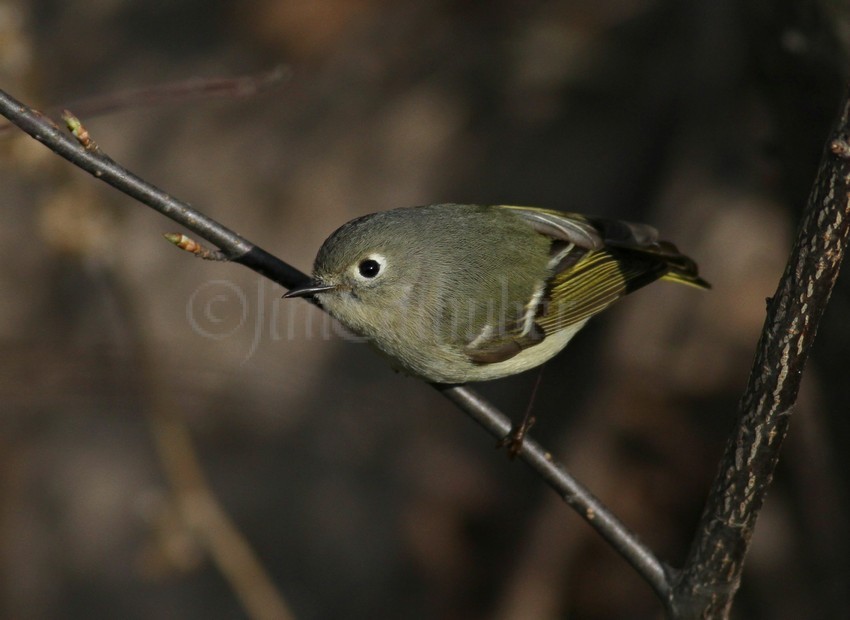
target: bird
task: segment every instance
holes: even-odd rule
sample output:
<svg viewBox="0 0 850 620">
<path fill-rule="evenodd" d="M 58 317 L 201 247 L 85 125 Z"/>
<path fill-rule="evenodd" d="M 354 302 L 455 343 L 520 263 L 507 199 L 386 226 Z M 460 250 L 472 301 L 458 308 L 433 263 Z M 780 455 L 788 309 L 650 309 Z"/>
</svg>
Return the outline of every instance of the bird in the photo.
<svg viewBox="0 0 850 620">
<path fill-rule="evenodd" d="M 648 225 L 534 207 L 503 205 L 476 205 L 451 203 L 394 209 L 370 214 L 348 221 L 329 236 L 317 254 L 311 280 L 288 291 L 283 297 L 311 297 L 327 312 L 389 357 L 395 369 L 438 384 L 460 384 L 498 379 L 537 367 L 561 351 L 588 321 L 621 298 L 659 279 L 706 290 L 711 285 L 699 275 L 697 264 L 668 241 L 660 240 L 656 229 Z"/>
</svg>

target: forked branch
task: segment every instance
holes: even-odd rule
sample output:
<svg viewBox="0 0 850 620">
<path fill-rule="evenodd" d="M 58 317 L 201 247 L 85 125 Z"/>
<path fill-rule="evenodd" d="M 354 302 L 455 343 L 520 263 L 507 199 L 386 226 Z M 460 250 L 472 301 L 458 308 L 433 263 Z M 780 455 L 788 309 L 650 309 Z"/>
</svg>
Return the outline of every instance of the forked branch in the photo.
<svg viewBox="0 0 850 620">
<path fill-rule="evenodd" d="M 819 170 L 788 265 L 771 302 L 746 391 L 739 405 L 739 420 L 730 438 L 684 569 L 671 576 L 655 555 L 585 488 L 534 441 L 527 439 L 519 456 L 618 551 L 649 582 L 674 618 L 727 617 L 740 580 L 742 567 L 756 521 L 775 468 L 797 396 L 804 365 L 836 279 L 850 232 L 850 95 L 849 91 Z M 305 282 L 308 276 L 125 169 L 97 149 L 87 148 L 36 112 L 0 91 L 0 114 L 67 160 L 180 224 L 219 248 L 225 258 L 243 265 L 290 289 Z M 433 386 L 499 439 L 511 428 L 509 419 L 468 387 Z"/>
</svg>

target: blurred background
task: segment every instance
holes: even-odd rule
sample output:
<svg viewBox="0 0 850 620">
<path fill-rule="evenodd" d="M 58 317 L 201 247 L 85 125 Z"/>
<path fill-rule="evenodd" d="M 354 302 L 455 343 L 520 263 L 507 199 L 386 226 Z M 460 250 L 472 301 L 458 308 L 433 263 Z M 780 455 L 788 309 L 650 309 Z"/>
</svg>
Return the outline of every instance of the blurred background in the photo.
<svg viewBox="0 0 850 620">
<path fill-rule="evenodd" d="M 712 292 L 660 284 L 639 292 L 591 323 L 545 371 L 533 434 L 673 567 L 682 564 L 746 380 L 769 296 L 775 291 L 848 71 L 849 8 L 831 0 L 659 0 L 432 2 L 405 0 L 203 0 L 0 0 L 0 84 L 14 96 L 47 111 L 71 107 L 105 151 L 132 170 L 305 271 L 328 233 L 353 216 L 403 206 L 450 201 L 523 204 L 649 222 L 699 262 Z M 540 481 L 430 387 L 395 373 L 366 346 L 345 337 L 324 315 L 240 266 L 196 260 L 161 239 L 175 225 L 60 160 L 34 141 L 7 130 L 0 141 L 0 610 L 4 618 L 271 618 L 284 599 L 296 618 L 591 619 L 661 617 L 649 587 Z M 850 284 L 843 274 L 820 330 L 779 470 L 757 528 L 734 613 L 735 618 L 850 618 L 848 402 Z M 260 74 L 282 64 L 292 71 L 288 82 L 249 98 L 198 97 L 95 115 L 81 100 L 185 79 Z M 477 387 L 504 411 L 519 420 L 536 377 L 531 373 Z"/>
</svg>

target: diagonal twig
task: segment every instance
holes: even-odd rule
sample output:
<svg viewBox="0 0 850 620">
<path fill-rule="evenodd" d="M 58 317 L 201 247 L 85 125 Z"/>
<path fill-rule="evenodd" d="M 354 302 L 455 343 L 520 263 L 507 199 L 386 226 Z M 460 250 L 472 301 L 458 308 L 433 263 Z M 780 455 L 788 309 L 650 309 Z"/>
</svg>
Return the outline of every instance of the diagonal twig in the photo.
<svg viewBox="0 0 850 620">
<path fill-rule="evenodd" d="M 288 288 L 304 284 L 308 276 L 184 203 L 174 198 L 122 167 L 100 151 L 88 150 L 32 109 L 0 90 L 0 113 L 24 131 L 73 164 L 189 229 L 200 237 L 216 245 L 230 261 L 239 263 Z M 670 598 L 670 580 L 664 566 L 646 545 L 559 464 L 538 443 L 526 438 L 519 456 L 638 571 L 664 602 Z M 468 387 L 434 385 L 437 389 L 500 440 L 510 431 L 510 419 Z"/>
<path fill-rule="evenodd" d="M 161 467 L 170 487 L 173 507 L 186 531 L 224 577 L 250 620 L 294 620 L 295 616 L 249 541 L 236 525 L 218 499 L 204 473 L 200 457 L 181 409 L 165 385 L 169 381 L 158 362 L 149 337 L 151 326 L 145 315 L 131 299 L 126 288 L 106 262 L 95 259 L 87 264 L 89 274 L 100 283 L 100 301 L 114 310 L 121 333 L 122 348 L 133 362 L 133 377 L 140 387 L 139 391 Z"/>
<path fill-rule="evenodd" d="M 204 474 L 188 428 L 179 415 L 174 412 L 173 403 L 164 403 L 161 398 L 153 404 L 151 423 L 155 445 L 174 492 L 177 507 L 184 521 L 199 543 L 214 560 L 216 565 L 225 576 L 250 618 L 257 620 L 292 620 L 295 616 L 277 589 L 248 542 L 216 498 Z"/>
<path fill-rule="evenodd" d="M 79 115 L 89 119 L 123 110 L 153 107 L 168 104 L 177 104 L 199 99 L 207 101 L 211 99 L 239 99 L 253 97 L 263 92 L 283 85 L 290 77 L 292 72 L 288 67 L 279 66 L 262 73 L 232 77 L 198 77 L 93 96 L 67 103 L 62 107 L 72 109 Z M 0 126 L 0 137 L 4 137 L 14 128 L 14 124 L 3 122 Z M 46 116 L 52 116 L 60 112 L 62 108 L 46 110 Z"/>
</svg>

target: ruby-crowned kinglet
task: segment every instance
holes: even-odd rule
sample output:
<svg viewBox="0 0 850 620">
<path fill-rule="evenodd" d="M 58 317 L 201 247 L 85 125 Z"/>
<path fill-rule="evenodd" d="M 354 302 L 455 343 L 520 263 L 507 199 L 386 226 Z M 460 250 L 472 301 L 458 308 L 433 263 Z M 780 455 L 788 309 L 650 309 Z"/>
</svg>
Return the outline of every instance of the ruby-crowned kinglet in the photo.
<svg viewBox="0 0 850 620">
<path fill-rule="evenodd" d="M 697 265 L 669 242 L 659 240 L 651 226 L 528 207 L 444 204 L 391 210 L 353 219 L 334 232 L 324 243 L 315 260 L 312 283 L 290 290 L 284 297 L 313 296 L 331 315 L 389 355 L 400 369 L 435 383 L 460 383 L 495 379 L 537 367 L 559 352 L 585 323 L 619 298 L 658 279 L 709 288 L 709 284 L 698 275 Z"/>
</svg>

